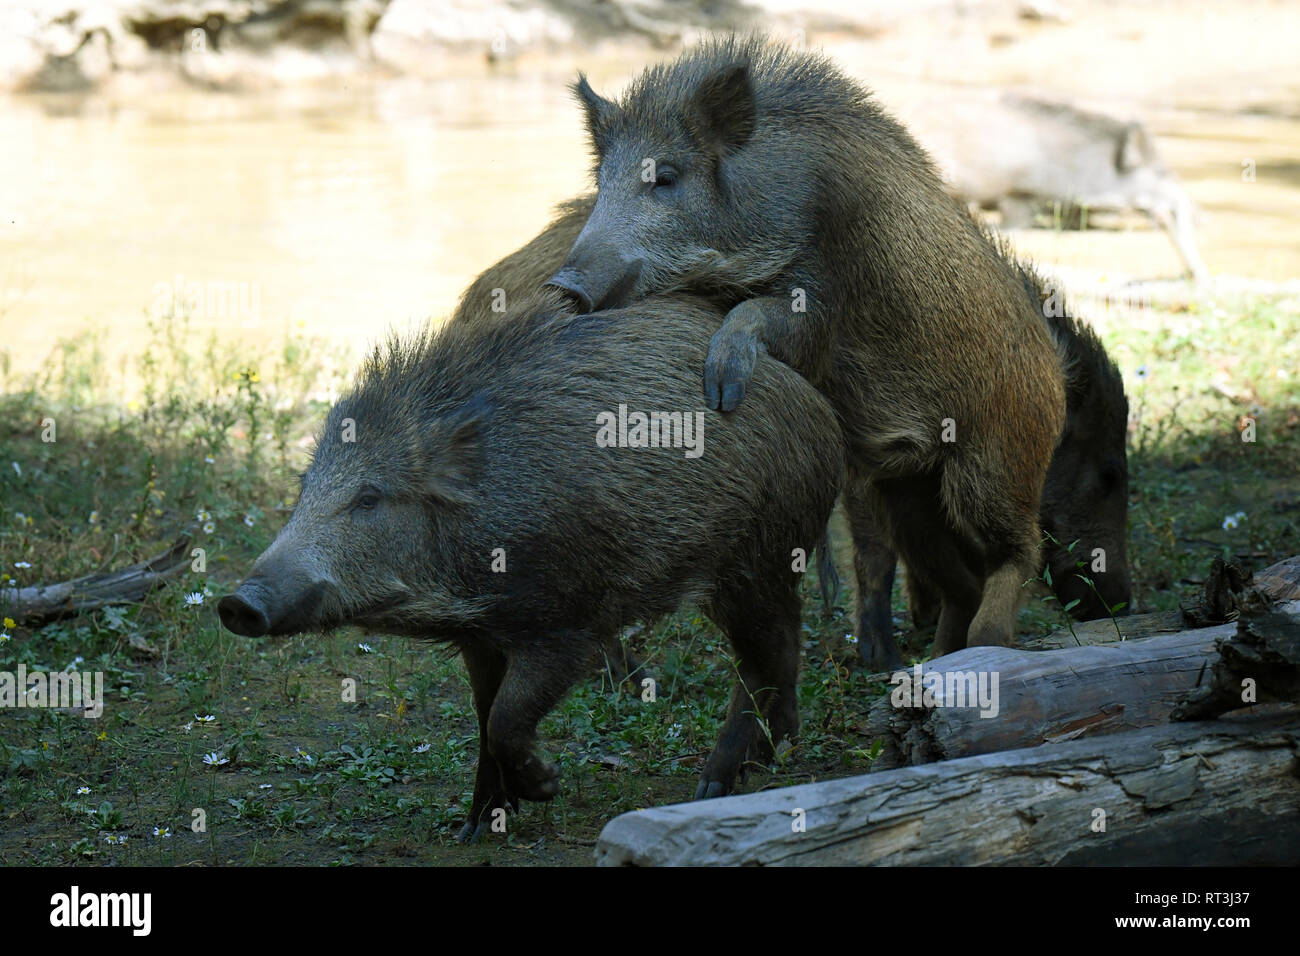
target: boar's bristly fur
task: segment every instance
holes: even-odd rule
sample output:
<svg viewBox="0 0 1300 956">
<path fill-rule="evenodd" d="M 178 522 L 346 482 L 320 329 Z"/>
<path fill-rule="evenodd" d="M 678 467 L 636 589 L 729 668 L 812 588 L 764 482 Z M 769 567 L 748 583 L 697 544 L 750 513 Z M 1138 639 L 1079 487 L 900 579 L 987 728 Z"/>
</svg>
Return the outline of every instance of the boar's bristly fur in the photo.
<svg viewBox="0 0 1300 956">
<path fill-rule="evenodd" d="M 907 132 L 825 57 L 751 37 L 726 37 L 701 44 L 636 78 L 618 102 L 603 99 L 583 81 L 576 90 L 587 113 L 596 169 L 597 202 L 552 282 L 582 308 L 602 308 L 684 284 L 697 287 L 727 314 L 702 367 L 706 404 L 724 411 L 743 406 L 750 371 L 763 350 L 797 370 L 833 403 L 845 432 L 847 464 L 845 499 L 856 511 L 855 526 L 885 534 L 910 568 L 944 596 L 934 652 L 938 656 L 971 644 L 1012 642 L 1022 586 L 1039 568 L 1038 513 L 1044 479 L 1065 415 L 1063 375 L 1048 332 L 1022 290 L 1018 272 L 962 206 L 947 195 L 931 161 Z"/>
<path fill-rule="evenodd" d="M 835 501 L 843 467 L 842 438 L 831 406 L 789 368 L 770 359 L 759 363 L 747 408 L 729 417 L 703 409 L 697 371 L 721 316 L 705 302 L 681 297 L 650 299 L 620 310 L 577 317 L 553 294 L 542 293 L 488 322 L 451 322 L 441 331 L 382 347 L 366 362 L 355 388 L 330 411 L 292 516 L 237 592 L 219 603 L 223 623 L 242 634 L 286 633 L 345 624 L 453 643 L 469 670 L 480 726 L 480 753 L 472 810 L 463 837 L 481 834 L 494 810 L 556 795 L 559 772 L 535 748 L 536 725 L 626 625 L 648 622 L 692 600 L 729 636 L 739 675 L 719 743 L 705 765 L 697 796 L 728 793 L 747 759 L 767 759 L 777 741 L 797 731 L 796 683 L 802 625 L 798 580 Z M 605 432 L 611 418 L 631 421 L 633 413 L 662 415 L 657 432 Z"/>
<path fill-rule="evenodd" d="M 1050 568 L 1052 586 L 1062 606 L 1081 621 L 1102 617 L 1117 607 L 1126 614 L 1131 586 L 1127 549 L 1127 404 L 1121 375 L 1090 325 L 1072 315 L 1057 283 L 1043 279 L 1026 259 L 1017 258 L 1009 245 L 991 233 L 989 237 L 1004 258 L 1015 263 L 1027 301 L 1039 314 L 1056 349 L 1066 382 L 1066 421 L 1052 458 L 1040 505 L 1040 525 L 1050 537 L 1043 549 L 1043 562 Z M 468 288 L 454 313 L 453 322 L 501 319 L 492 306 L 530 294 L 558 268 L 592 212 L 596 197 L 589 194 L 561 203 L 550 225 L 526 244 L 487 268 Z M 893 634 L 892 589 L 897 555 L 875 528 L 869 526 L 857 529 L 855 566 L 858 573 L 858 645 L 866 662 L 883 669 L 899 662 Z M 939 594 L 911 576 L 907 577 L 910 614 L 918 626 L 933 626 L 939 614 Z M 1094 549 L 1102 548 L 1106 559 L 1103 571 L 1092 558 Z M 1077 564 L 1082 559 L 1089 582 L 1082 581 Z"/>
</svg>

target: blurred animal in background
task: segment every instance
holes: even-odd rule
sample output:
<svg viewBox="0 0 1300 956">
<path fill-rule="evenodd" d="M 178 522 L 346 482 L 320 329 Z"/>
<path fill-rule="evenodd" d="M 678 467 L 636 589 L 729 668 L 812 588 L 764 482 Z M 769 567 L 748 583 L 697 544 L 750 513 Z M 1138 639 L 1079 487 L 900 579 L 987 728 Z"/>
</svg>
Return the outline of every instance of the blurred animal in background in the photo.
<svg viewBox="0 0 1300 956">
<path fill-rule="evenodd" d="M 1145 125 L 1075 108 L 1071 105 L 1005 92 L 948 96 L 919 105 L 911 118 L 914 132 L 937 161 L 950 191 L 974 206 L 1000 211 L 1003 228 L 1031 227 L 1036 214 L 1058 208 L 1064 211 L 1063 223 L 1085 226 L 1091 212 L 1141 212 L 1166 231 L 1189 274 L 1199 282 L 1209 275 L 1198 251 L 1194 230 L 1195 206 L 1159 156 L 1152 135 Z"/>
</svg>

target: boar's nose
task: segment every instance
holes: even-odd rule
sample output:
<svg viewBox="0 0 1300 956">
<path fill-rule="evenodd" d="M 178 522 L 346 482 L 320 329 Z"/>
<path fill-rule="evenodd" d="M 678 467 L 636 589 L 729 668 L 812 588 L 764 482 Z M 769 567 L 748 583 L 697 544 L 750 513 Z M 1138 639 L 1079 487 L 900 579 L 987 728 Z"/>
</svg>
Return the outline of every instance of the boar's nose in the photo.
<svg viewBox="0 0 1300 956">
<path fill-rule="evenodd" d="M 270 628 L 269 616 L 258 600 L 256 593 L 242 588 L 235 593 L 224 597 L 218 602 L 218 612 L 224 626 L 231 631 L 242 636 L 257 637 L 266 635 Z"/>
<path fill-rule="evenodd" d="M 570 268 L 564 268 L 555 274 L 546 284 L 557 288 L 564 292 L 574 303 L 582 315 L 593 311 L 593 302 L 585 288 L 582 276 L 577 270 Z"/>
</svg>

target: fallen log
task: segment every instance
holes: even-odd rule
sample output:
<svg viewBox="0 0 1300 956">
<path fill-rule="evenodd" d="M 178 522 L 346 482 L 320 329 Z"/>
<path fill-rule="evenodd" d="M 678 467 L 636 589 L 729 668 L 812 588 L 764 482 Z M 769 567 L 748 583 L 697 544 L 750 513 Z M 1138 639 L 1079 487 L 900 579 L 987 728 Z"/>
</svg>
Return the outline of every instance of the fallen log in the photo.
<svg viewBox="0 0 1300 956">
<path fill-rule="evenodd" d="M 1018 646 L 1023 649 L 1036 651 L 1061 649 L 1111 643 L 1177 633 L 1186 630 L 1181 611 L 1174 610 L 1121 617 L 1114 620 L 1106 619 L 1072 623 L 1069 627 L 1060 628 L 1045 636 L 1023 639 Z"/>
<path fill-rule="evenodd" d="M 1232 635 L 1216 638 L 1214 653 L 1197 683 L 1174 709 L 1170 717 L 1175 720 L 1202 720 L 1245 706 L 1275 702 L 1300 702 L 1300 617 L 1287 611 L 1300 605 L 1300 601 L 1294 601 L 1279 608 L 1268 606 L 1240 615 Z"/>
<path fill-rule="evenodd" d="M 602 831 L 595 853 L 598 865 L 1275 865 L 1300 863 L 1300 774 L 1300 717 L 1288 715 L 1165 725 L 1102 738 L 1076 740 L 726 798 L 640 810 L 614 818 Z"/>
<path fill-rule="evenodd" d="M 53 584 L 11 589 L 3 596 L 6 615 L 26 624 L 34 624 L 110 605 L 136 602 L 189 566 L 191 535 L 187 533 L 176 540 L 168 550 L 150 559 L 116 571 L 99 573 Z"/>
<path fill-rule="evenodd" d="M 873 771 L 1149 727 L 1168 722 L 1176 707 L 1206 681 L 1207 668 L 1216 674 L 1220 645 L 1238 632 L 1240 621 L 1117 644 L 1086 646 L 1050 651 L 1032 651 L 990 646 L 968 648 L 896 674 L 891 691 L 870 706 L 864 731 L 883 745 Z M 1222 679 L 1230 682 L 1235 694 L 1220 710 L 1192 713 L 1203 718 L 1242 706 L 1240 678 L 1235 673 Z M 1280 607 L 1274 614 L 1300 634 L 1300 600 Z M 1293 699 L 1270 692 L 1263 700 Z M 1260 680 L 1260 667 L 1252 661 L 1252 673 Z"/>
<path fill-rule="evenodd" d="M 1300 599 L 1300 554 L 1275 564 L 1264 570 L 1254 574 L 1252 580 L 1253 585 L 1264 592 L 1275 601 L 1286 601 Z"/>
<path fill-rule="evenodd" d="M 969 648 L 894 675 L 894 687 L 870 706 L 864 732 L 883 746 L 871 769 L 877 772 L 898 767 L 1031 746 L 1083 736 L 1126 731 L 1164 723 L 1182 696 L 1194 688 L 1219 633 L 1233 625 L 1111 645 L 1087 646 L 1040 653 L 993 646 Z M 922 694 L 935 689 L 923 703 Z"/>
</svg>

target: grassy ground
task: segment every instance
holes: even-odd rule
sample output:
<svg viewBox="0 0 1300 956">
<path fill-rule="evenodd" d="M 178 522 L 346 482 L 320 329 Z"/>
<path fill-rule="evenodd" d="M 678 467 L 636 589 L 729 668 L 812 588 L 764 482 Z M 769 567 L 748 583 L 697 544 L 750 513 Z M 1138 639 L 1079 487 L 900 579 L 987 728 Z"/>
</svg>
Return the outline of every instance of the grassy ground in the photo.
<svg viewBox="0 0 1300 956">
<path fill-rule="evenodd" d="M 59 346 L 35 381 L 0 381 L 0 586 L 54 581 L 139 560 L 164 549 L 182 528 L 194 525 L 207 565 L 140 603 L 30 629 L 4 623 L 0 670 L 103 672 L 108 701 L 97 722 L 55 710 L 0 711 L 0 863 L 449 863 L 586 863 L 602 824 L 620 811 L 690 798 L 698 765 L 716 737 L 731 682 L 725 640 L 689 609 L 631 639 L 661 683 L 653 704 L 597 675 L 582 683 L 542 725 L 542 738 L 562 766 L 564 793 L 549 806 L 527 805 L 503 837 L 466 849 L 452 839 L 467 805 L 476 755 L 476 722 L 460 661 L 423 645 L 344 630 L 326 638 L 245 640 L 220 628 L 212 599 L 229 589 L 286 518 L 294 474 L 349 360 L 313 342 L 291 339 L 275 354 L 226 357 L 199 343 L 180 320 L 159 323 L 137 369 L 143 394 L 125 407 L 108 403 L 113 388 L 92 336 Z M 1145 314 L 1104 336 L 1126 374 L 1131 403 L 1131 536 L 1137 610 L 1166 609 L 1186 598 L 1216 553 L 1259 567 L 1300 550 L 1300 310 L 1295 302 L 1235 302 Z M 805 662 L 800 691 L 803 734 L 773 769 L 754 772 L 748 790 L 866 771 L 875 750 L 860 727 L 866 707 L 886 686 L 855 667 L 849 597 L 825 620 L 809 580 Z M 1059 623 L 1059 608 L 1035 590 L 1021 615 L 1025 633 L 1043 633 Z M 358 703 L 339 701 L 344 677 L 358 680 Z M 925 657 L 927 634 L 904 642 L 912 658 Z M 1254 419 L 1255 441 L 1241 441 L 1246 415 Z M 56 441 L 41 441 L 52 418 Z"/>
</svg>

